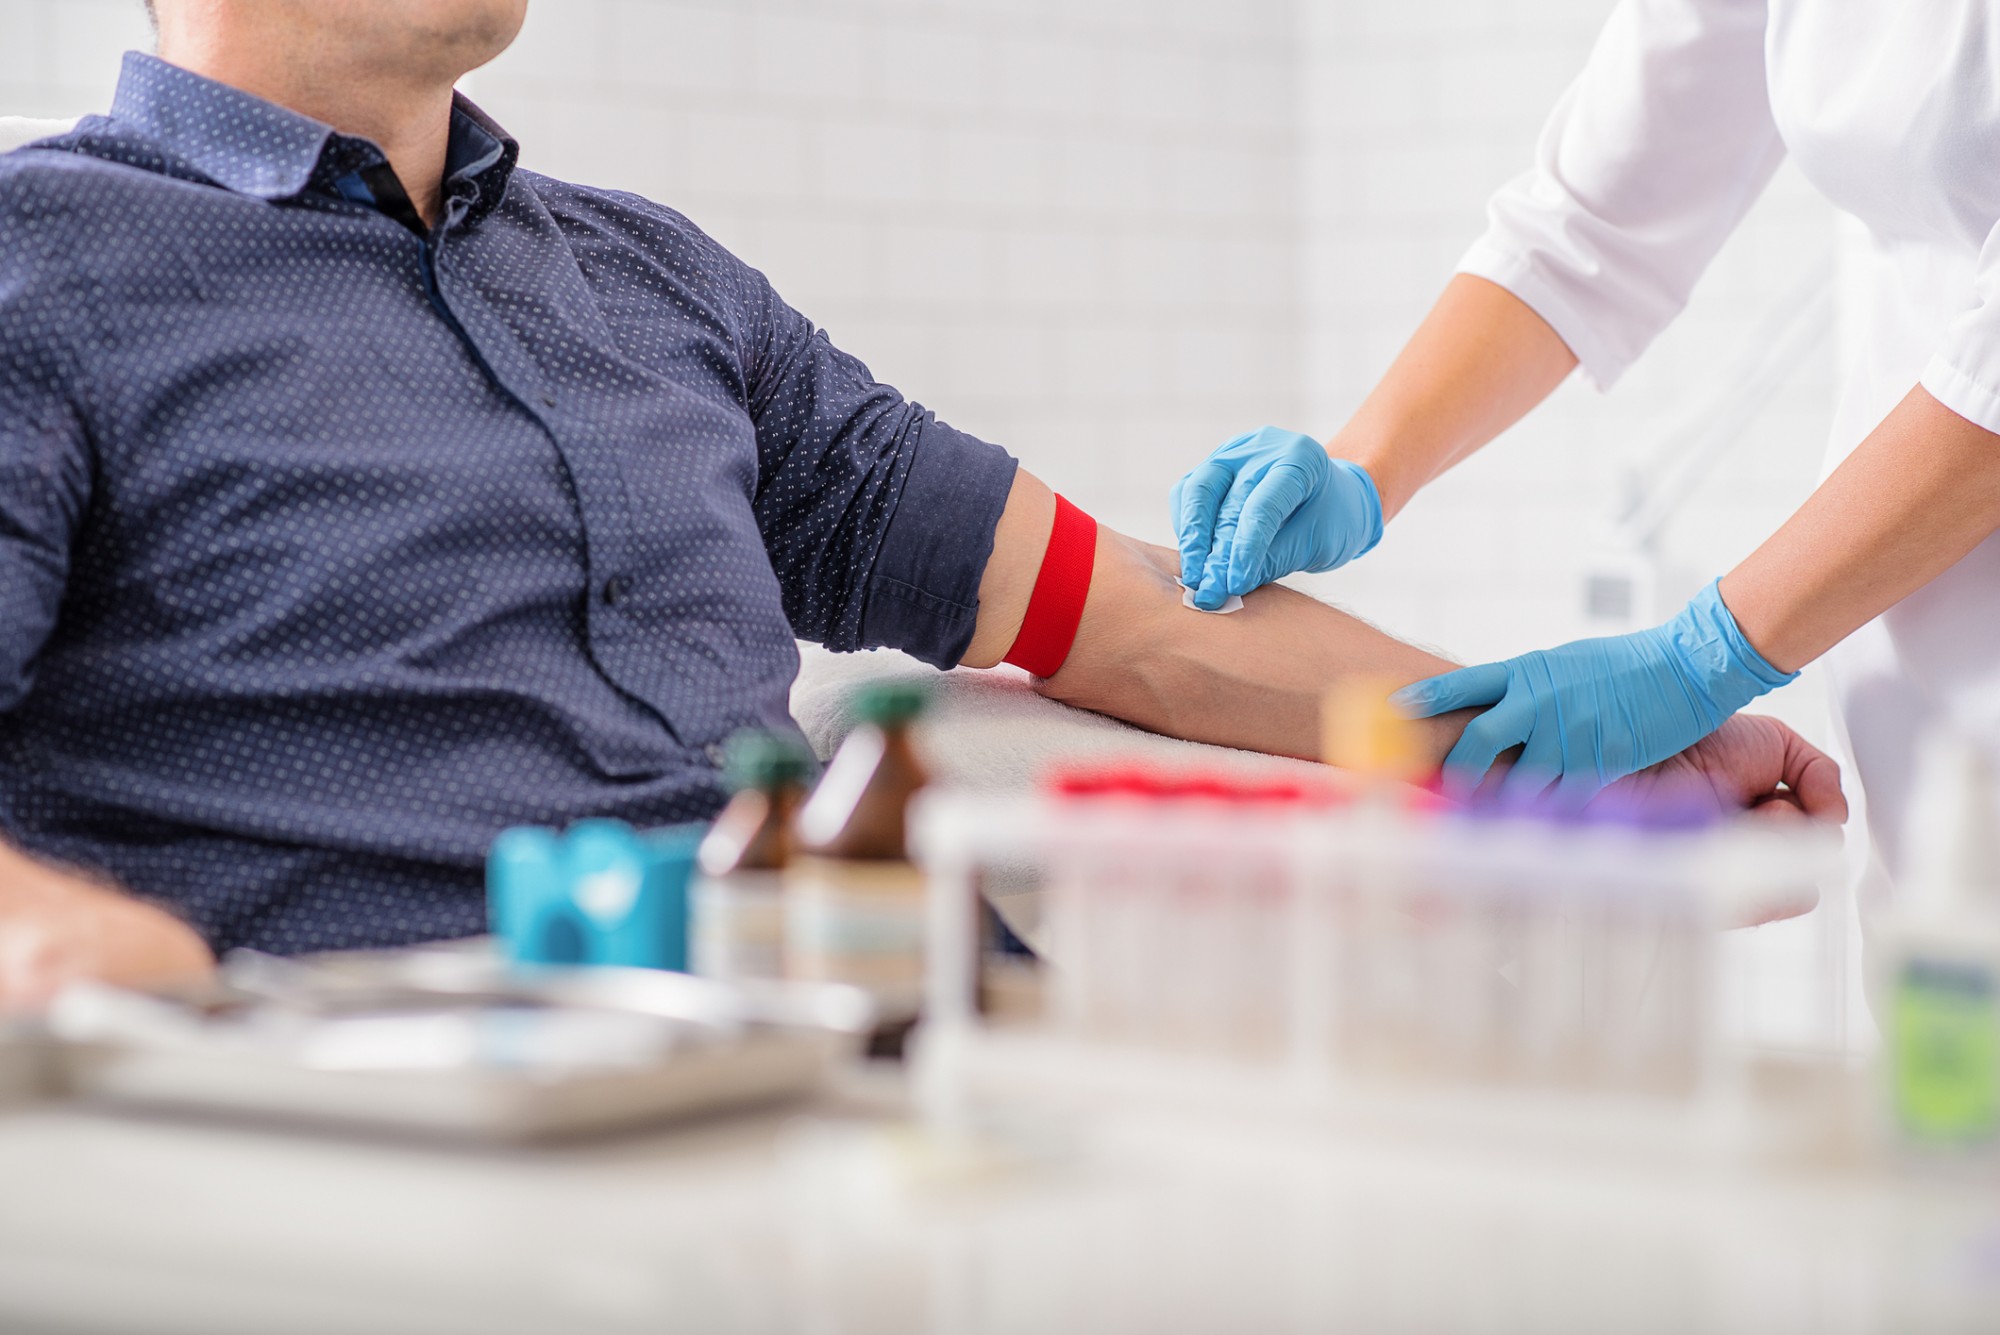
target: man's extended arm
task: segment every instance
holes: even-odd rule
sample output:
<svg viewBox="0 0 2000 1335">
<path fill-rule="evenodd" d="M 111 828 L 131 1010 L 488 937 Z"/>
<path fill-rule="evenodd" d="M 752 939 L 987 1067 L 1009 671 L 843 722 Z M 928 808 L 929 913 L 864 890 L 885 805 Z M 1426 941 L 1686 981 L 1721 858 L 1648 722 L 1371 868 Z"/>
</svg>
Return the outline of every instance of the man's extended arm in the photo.
<svg viewBox="0 0 2000 1335">
<path fill-rule="evenodd" d="M 1320 704 L 1327 690 L 1341 681 L 1367 677 L 1398 685 L 1448 670 L 1454 665 L 1294 590 L 1272 585 L 1250 594 L 1239 612 L 1217 616 L 1182 606 L 1177 554 L 1101 528 L 1091 589 L 1070 657 L 1059 672 L 1037 685 L 1045 695 L 1171 736 L 1302 758 L 1318 757 Z M 1771 719 L 1748 718 L 1669 764 L 1704 781 L 1724 806 L 1752 806 L 1773 797 L 1781 782 L 1790 790 L 1792 803 L 1827 819 L 1845 819 L 1835 763 Z M 980 590 L 980 619 L 964 665 L 984 668 L 999 662 L 1017 635 L 1053 520 L 1053 498 L 1045 485 L 1023 469 L 1016 477 Z M 1428 757 L 1440 764 L 1474 710 L 1420 722 Z"/>
</svg>

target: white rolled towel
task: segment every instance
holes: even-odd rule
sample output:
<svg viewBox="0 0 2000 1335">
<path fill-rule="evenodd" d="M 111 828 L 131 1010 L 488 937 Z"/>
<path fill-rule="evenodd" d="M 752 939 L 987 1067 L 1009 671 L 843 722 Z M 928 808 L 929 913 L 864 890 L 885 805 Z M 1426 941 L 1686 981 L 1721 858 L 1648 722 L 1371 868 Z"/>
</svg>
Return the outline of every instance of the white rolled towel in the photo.
<svg viewBox="0 0 2000 1335">
<path fill-rule="evenodd" d="M 75 124 L 75 120 L 0 116 L 0 154 L 37 140 L 67 133 Z"/>
</svg>

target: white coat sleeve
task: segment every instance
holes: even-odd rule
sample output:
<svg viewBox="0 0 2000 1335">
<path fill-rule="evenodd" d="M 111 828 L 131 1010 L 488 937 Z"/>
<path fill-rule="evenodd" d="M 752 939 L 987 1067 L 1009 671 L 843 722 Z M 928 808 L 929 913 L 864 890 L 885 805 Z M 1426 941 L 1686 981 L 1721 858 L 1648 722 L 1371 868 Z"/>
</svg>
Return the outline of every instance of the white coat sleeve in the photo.
<svg viewBox="0 0 2000 1335">
<path fill-rule="evenodd" d="M 1489 204 L 1489 225 L 1458 268 L 1506 287 L 1554 327 L 1598 387 L 1609 387 L 1683 308 L 1696 281 L 1774 173 L 1785 152 L 1770 108 L 1765 69 L 1766 0 L 1621 0 L 1606 24 L 1581 75 L 1562 97 L 1540 137 L 1533 169 L 1501 188 Z"/>
<path fill-rule="evenodd" d="M 2000 433 L 2000 226 L 1996 226 L 1984 242 L 1965 304 L 1953 318 L 1920 378 L 1921 386 L 1952 411 L 1990 432 Z"/>
</svg>

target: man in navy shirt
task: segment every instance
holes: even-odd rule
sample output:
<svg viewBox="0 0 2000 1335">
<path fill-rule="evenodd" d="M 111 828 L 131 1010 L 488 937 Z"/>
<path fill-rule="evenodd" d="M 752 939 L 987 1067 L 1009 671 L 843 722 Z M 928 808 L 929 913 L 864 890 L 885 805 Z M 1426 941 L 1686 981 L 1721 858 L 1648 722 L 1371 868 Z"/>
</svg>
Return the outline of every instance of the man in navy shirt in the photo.
<svg viewBox="0 0 2000 1335">
<path fill-rule="evenodd" d="M 995 664 L 1016 635 L 1053 520 L 1052 493 L 998 448 L 953 430 L 839 351 L 758 274 L 668 207 L 515 169 L 516 145 L 452 86 L 512 41 L 525 0 L 159 0 L 160 56 L 128 55 L 111 114 L 0 160 L 0 828 L 33 858 L 0 848 L 0 999 L 35 997 L 76 975 L 138 980 L 197 969 L 231 944 L 283 951 L 394 944 L 481 931 L 480 860 L 503 826 L 611 814 L 643 825 L 706 818 L 718 807 L 717 744 L 742 725 L 785 727 L 797 636 L 840 649 L 893 645 L 939 666 Z M 1103 532 L 1083 626 L 1048 694 L 1180 736 L 1310 756 L 1321 692 L 1345 673 L 1415 681 L 1447 665 L 1293 592 L 1264 589 L 1230 618 L 1181 608 L 1173 555 Z M 1838 814 L 1832 765 L 1774 722 L 1743 720 L 1678 762 L 1732 805 L 1767 798 L 1785 781 L 1794 804 Z M 1441 758 L 1464 718 L 1425 723 Z"/>
</svg>

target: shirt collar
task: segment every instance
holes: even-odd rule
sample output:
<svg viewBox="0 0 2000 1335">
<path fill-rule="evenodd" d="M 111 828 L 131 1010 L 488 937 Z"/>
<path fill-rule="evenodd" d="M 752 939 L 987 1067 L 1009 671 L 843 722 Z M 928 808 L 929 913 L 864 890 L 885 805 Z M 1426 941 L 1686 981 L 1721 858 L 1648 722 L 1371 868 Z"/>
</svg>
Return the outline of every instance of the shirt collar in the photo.
<svg viewBox="0 0 2000 1335">
<path fill-rule="evenodd" d="M 500 202 L 519 156 L 519 145 L 501 127 L 461 93 L 455 93 L 445 173 L 444 194 L 448 209 L 453 200 L 465 199 L 467 216 L 473 220 L 491 211 Z"/>
<path fill-rule="evenodd" d="M 271 200 L 292 198 L 382 157 L 380 149 L 368 141 L 339 134 L 328 125 L 143 52 L 126 53 L 111 111 L 111 119 L 134 126 L 167 151 L 222 187 L 238 193 Z M 497 205 L 518 156 L 518 144 L 470 101 L 455 93 L 445 178 L 445 199 L 465 198 L 464 214 L 477 217 Z"/>
</svg>

